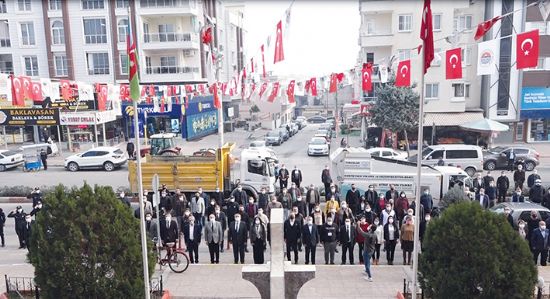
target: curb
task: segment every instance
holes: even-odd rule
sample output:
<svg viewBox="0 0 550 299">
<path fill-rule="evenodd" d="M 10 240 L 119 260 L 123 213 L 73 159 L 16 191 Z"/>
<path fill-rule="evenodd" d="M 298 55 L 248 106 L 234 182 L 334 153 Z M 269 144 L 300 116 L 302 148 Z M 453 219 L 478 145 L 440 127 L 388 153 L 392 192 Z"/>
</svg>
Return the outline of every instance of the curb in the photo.
<svg viewBox="0 0 550 299">
<path fill-rule="evenodd" d="M 14 196 L 12 197 L 0 197 L 0 204 L 15 204 L 20 203 L 18 204 L 32 203 L 32 199 L 28 199 L 25 197 L 20 197 Z M 137 203 L 138 201 L 138 199 L 131 198 L 130 201 L 133 203 Z"/>
</svg>

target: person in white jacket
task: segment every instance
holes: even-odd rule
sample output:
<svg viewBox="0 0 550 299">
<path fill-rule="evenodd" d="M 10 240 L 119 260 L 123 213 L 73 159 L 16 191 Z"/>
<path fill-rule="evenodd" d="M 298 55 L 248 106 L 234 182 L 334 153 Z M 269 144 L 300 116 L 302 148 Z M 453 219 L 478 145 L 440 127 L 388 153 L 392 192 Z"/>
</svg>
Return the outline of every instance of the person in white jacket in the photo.
<svg viewBox="0 0 550 299">
<path fill-rule="evenodd" d="M 191 212 L 198 223 L 199 221 L 201 225 L 204 225 L 205 207 L 205 203 L 204 198 L 199 194 L 201 193 L 196 192 L 194 196 L 191 199 L 190 204 Z"/>
<path fill-rule="evenodd" d="M 384 226 L 379 224 L 379 220 L 377 217 L 374 221 L 375 226 L 376 224 L 376 229 L 374 233 L 377 237 L 377 241 L 376 241 L 374 250 L 372 254 L 373 263 L 374 265 L 378 265 L 380 256 L 380 252 L 381 246 L 384 240 Z"/>
<path fill-rule="evenodd" d="M 395 212 L 393 208 L 391 203 L 387 203 L 386 206 L 386 208 L 382 211 L 381 216 L 382 224 L 384 227 L 388 220 L 388 217 L 392 217 L 395 218 Z"/>
</svg>

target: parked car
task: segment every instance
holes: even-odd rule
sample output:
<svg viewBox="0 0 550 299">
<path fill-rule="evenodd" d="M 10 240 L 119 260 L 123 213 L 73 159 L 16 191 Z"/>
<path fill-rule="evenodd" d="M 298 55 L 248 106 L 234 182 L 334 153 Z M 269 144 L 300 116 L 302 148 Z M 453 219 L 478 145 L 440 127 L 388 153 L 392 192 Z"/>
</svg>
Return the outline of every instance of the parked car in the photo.
<svg viewBox="0 0 550 299">
<path fill-rule="evenodd" d="M 317 133 L 313 136 L 316 137 L 320 137 L 325 139 L 329 145 L 329 148 L 331 143 L 331 138 L 325 133 Z"/>
<path fill-rule="evenodd" d="M 335 130 L 335 120 L 333 119 L 327 119 L 324 124 L 322 124 L 323 127 L 323 125 L 325 126 L 333 130 Z"/>
<path fill-rule="evenodd" d="M 472 145 L 456 144 L 442 144 L 440 145 L 434 145 L 424 148 L 422 155 L 422 163 L 428 165 L 438 165 L 442 159 L 445 165 L 453 164 L 451 165 L 462 167 L 468 175 L 473 176 L 477 171 L 481 171 L 483 167 L 483 155 L 481 147 Z M 407 159 L 411 162 L 416 162 L 418 156 L 414 155 Z"/>
<path fill-rule="evenodd" d="M 316 132 L 316 134 L 323 134 L 327 136 L 328 138 L 332 138 L 333 134 L 332 130 L 326 129 L 318 129 Z"/>
<path fill-rule="evenodd" d="M 280 133 L 283 139 L 283 142 L 287 141 L 290 137 L 289 131 L 288 131 L 285 126 L 285 128 L 281 128 L 277 129 Z"/>
<path fill-rule="evenodd" d="M 265 140 L 255 140 L 251 142 L 250 141 L 249 148 L 264 148 L 268 145 L 267 144 Z"/>
<path fill-rule="evenodd" d="M 64 164 L 66 169 L 73 172 L 83 169 L 103 169 L 106 171 L 111 171 L 123 165 L 127 162 L 127 158 L 122 150 L 116 147 L 97 147 L 78 154 L 72 155 L 65 159 Z"/>
<path fill-rule="evenodd" d="M 539 204 L 531 203 L 533 202 L 505 202 L 497 204 L 490 209 L 490 211 L 500 214 L 503 214 L 506 207 L 510 208 L 513 219 L 514 224 L 514 228 L 518 229 L 518 224 L 519 218 L 527 222 L 531 217 L 531 211 L 535 211 L 537 213 L 538 219 L 542 220 L 546 220 L 550 215 L 550 209 L 544 207 Z"/>
<path fill-rule="evenodd" d="M 268 132 L 265 137 L 265 144 L 268 145 L 280 145 L 283 143 L 283 139 L 282 132 L 279 130 L 275 130 Z"/>
<path fill-rule="evenodd" d="M 306 127 L 307 125 L 307 119 L 303 116 L 298 116 L 295 121 L 296 121 L 296 122 L 299 126 L 300 130 Z"/>
<path fill-rule="evenodd" d="M 307 149 L 308 156 L 317 155 L 327 155 L 327 157 L 330 153 L 330 146 L 326 139 L 323 137 L 313 137 L 308 144 L 308 151 Z"/>
<path fill-rule="evenodd" d="M 6 171 L 8 169 L 17 167 L 23 164 L 24 162 L 23 155 L 17 151 L 9 150 L 0 150 L 0 172 Z"/>
<path fill-rule="evenodd" d="M 377 147 L 373 148 L 367 149 L 367 152 L 371 154 L 371 157 L 379 157 L 393 159 L 402 160 L 406 160 L 407 158 L 407 153 L 405 152 L 397 151 L 391 148 L 380 147 Z"/>
<path fill-rule="evenodd" d="M 513 146 L 501 146 L 495 147 L 483 152 L 483 156 L 484 164 L 483 162 L 484 169 L 488 170 L 503 169 L 507 168 L 508 164 L 508 158 L 511 150 L 513 151 L 516 157 L 516 161 L 522 161 L 526 171 L 532 171 L 535 167 L 539 165 L 539 160 L 540 156 L 538 152 L 531 148 L 522 146 Z"/>
<path fill-rule="evenodd" d="M 313 116 L 307 119 L 307 122 L 310 123 L 324 123 L 326 120 L 326 118 L 322 116 L 318 115 L 314 116 Z"/>
<path fill-rule="evenodd" d="M 292 135 L 294 135 L 298 133 L 300 129 L 299 128 L 298 124 L 294 122 L 290 122 L 289 125 L 291 129 Z"/>
</svg>

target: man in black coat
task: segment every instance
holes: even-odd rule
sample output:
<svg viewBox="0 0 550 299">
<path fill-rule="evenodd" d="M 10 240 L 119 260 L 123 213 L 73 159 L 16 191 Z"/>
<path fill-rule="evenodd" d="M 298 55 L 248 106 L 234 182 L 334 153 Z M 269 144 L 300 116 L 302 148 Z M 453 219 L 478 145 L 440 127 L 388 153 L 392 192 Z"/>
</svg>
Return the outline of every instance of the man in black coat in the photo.
<svg viewBox="0 0 550 299">
<path fill-rule="evenodd" d="M 161 219 L 160 224 L 161 225 L 160 229 L 161 237 L 163 244 L 171 243 L 175 243 L 179 236 L 178 227 L 176 222 L 172 217 L 170 213 L 166 213 L 164 220 Z"/>
<path fill-rule="evenodd" d="M 284 224 L 284 238 L 286 245 L 287 260 L 291 262 L 291 251 L 295 252 L 294 253 L 294 263 L 297 264 L 298 262 L 298 241 L 301 235 L 301 230 L 300 223 L 296 219 L 296 215 L 292 212 L 289 217 Z"/>
<path fill-rule="evenodd" d="M 307 206 L 306 204 L 307 209 L 306 214 L 308 215 L 312 214 L 316 205 L 320 204 L 320 196 L 319 192 L 312 183 L 306 193 L 306 200 Z"/>
<path fill-rule="evenodd" d="M 198 247 L 201 241 L 202 233 L 202 227 L 199 222 L 195 223 L 194 215 L 189 217 L 189 222 L 185 223 L 183 227 L 183 231 L 185 243 L 188 250 L 191 263 L 198 263 Z"/>
<path fill-rule="evenodd" d="M 267 194 L 267 191 L 265 187 L 262 187 L 259 195 L 257 205 L 258 203 L 258 209 L 262 208 L 265 212 L 267 210 L 267 206 L 269 202 L 269 194 Z"/>
<path fill-rule="evenodd" d="M 360 202 L 361 195 L 359 191 L 356 187 L 355 184 L 351 184 L 351 189 L 347 191 L 346 196 L 346 201 L 348 204 L 350 208 L 355 216 L 357 214 L 358 206 Z"/>
<path fill-rule="evenodd" d="M 533 254 L 535 265 L 537 265 L 539 253 L 541 256 L 541 266 L 546 266 L 548 257 L 549 236 L 550 232 L 546 227 L 545 221 L 539 221 L 539 227 L 534 230 L 531 236 L 531 247 Z"/>
<path fill-rule="evenodd" d="M 300 188 L 302 180 L 302 174 L 301 170 L 296 167 L 298 166 L 294 166 L 294 169 L 292 170 L 291 177 L 291 181 L 298 187 L 296 188 Z"/>
<path fill-rule="evenodd" d="M 126 149 L 128 154 L 129 159 L 134 159 L 135 157 L 135 150 L 134 143 L 132 142 L 128 142 L 127 145 Z"/>
<path fill-rule="evenodd" d="M 33 225 L 34 227 L 34 221 L 32 221 L 31 214 L 30 216 L 29 214 L 25 216 L 25 223 L 23 226 L 23 235 L 26 248 L 30 251 L 30 241 L 32 230 Z"/>
<path fill-rule="evenodd" d="M 313 224 L 313 221 L 311 215 L 306 218 L 306 224 L 302 228 L 302 241 L 305 248 L 305 264 L 309 264 L 310 259 L 313 265 L 315 265 L 315 256 L 317 244 L 319 243 L 319 235 L 317 230 L 317 226 Z"/>
<path fill-rule="evenodd" d="M 535 182 L 538 178 L 539 181 L 541 178 L 539 174 L 538 173 L 537 169 L 534 169 L 532 173 L 532 174 L 529 175 L 527 179 L 527 184 L 528 188 L 532 188 L 535 184 Z"/>
<path fill-rule="evenodd" d="M 244 265 L 245 253 L 245 249 L 247 242 L 248 233 L 247 224 L 241 220 L 241 214 L 235 214 L 234 217 L 235 220 L 229 224 L 229 234 L 228 241 L 232 243 L 233 247 L 234 263 L 238 264 L 240 257 L 240 263 Z"/>
<path fill-rule="evenodd" d="M 332 179 L 330 173 L 329 166 L 327 165 L 325 165 L 325 169 L 323 169 L 321 176 L 321 180 L 324 185 L 325 192 L 325 196 L 326 195 L 330 193 L 330 184 L 332 183 Z"/>
<path fill-rule="evenodd" d="M 12 210 L 8 215 L 7 217 L 10 218 L 14 218 L 15 222 L 15 230 L 19 240 L 19 245 L 20 245 L 19 249 L 24 249 L 26 245 L 25 244 L 24 234 L 25 218 L 26 214 L 23 210 L 21 206 L 20 205 L 16 207 L 16 210 Z"/>
<path fill-rule="evenodd" d="M 233 196 L 235 200 L 238 204 L 246 204 L 248 200 L 248 197 L 246 191 L 244 191 L 241 184 L 238 184 L 236 189 L 233 190 L 231 194 L 232 198 Z"/>
<path fill-rule="evenodd" d="M 523 185 L 525 181 L 525 170 L 524 172 L 523 167 L 521 164 L 517 166 L 517 170 L 514 172 L 514 176 L 513 176 L 515 184 L 515 187 L 513 188 L 517 189 L 518 187 L 521 189 L 523 189 Z"/>
<path fill-rule="evenodd" d="M 375 214 L 379 214 L 381 212 L 380 209 L 378 202 L 378 194 L 375 190 L 373 185 L 369 185 L 368 189 L 365 193 L 365 199 L 366 203 L 368 203 Z"/>
<path fill-rule="evenodd" d="M 510 186 L 509 180 L 504 171 L 503 172 L 502 170 L 500 178 L 499 176 L 497 180 L 497 185 L 496 185 L 498 193 L 497 197 L 497 201 L 500 202 L 504 202 L 506 199 L 506 195 L 508 190 Z"/>
<path fill-rule="evenodd" d="M 334 224 L 332 219 L 327 219 L 326 223 L 321 226 L 320 235 L 320 240 L 324 246 L 324 250 L 325 264 L 329 264 L 334 265 L 334 258 L 338 237 L 338 228 L 336 224 Z"/>
<path fill-rule="evenodd" d="M 351 224 L 351 219 L 346 219 L 344 223 L 340 228 L 339 241 L 342 247 L 342 265 L 346 264 L 346 253 L 349 252 L 350 265 L 354 265 L 354 258 L 353 251 L 355 243 L 356 231 L 355 226 Z"/>
<path fill-rule="evenodd" d="M 5 242 L 4 231 L 4 227 L 6 219 L 5 213 L 4 213 L 2 208 L 0 208 L 0 231 L 1 247 L 5 247 Z"/>
<path fill-rule="evenodd" d="M 288 186 L 289 171 L 286 168 L 284 164 L 282 164 L 281 168 L 279 171 L 278 177 L 280 186 L 280 189 L 287 188 Z"/>
<path fill-rule="evenodd" d="M 540 179 L 536 179 L 534 184 L 529 191 L 529 201 L 540 204 L 543 203 L 543 198 L 545 194 L 545 189 L 542 187 Z"/>
</svg>

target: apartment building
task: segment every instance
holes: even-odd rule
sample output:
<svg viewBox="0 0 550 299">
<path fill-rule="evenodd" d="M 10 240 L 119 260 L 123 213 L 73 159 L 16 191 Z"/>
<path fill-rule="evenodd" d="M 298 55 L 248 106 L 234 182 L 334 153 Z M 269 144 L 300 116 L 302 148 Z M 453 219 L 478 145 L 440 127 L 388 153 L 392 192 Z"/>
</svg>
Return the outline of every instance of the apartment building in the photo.
<svg viewBox="0 0 550 299">
<path fill-rule="evenodd" d="M 171 84 L 207 82 L 206 58 L 209 52 L 200 41 L 200 32 L 205 24 L 215 24 L 213 39 L 214 47 L 223 52 L 227 48 L 239 48 L 238 40 L 242 46 L 242 30 L 240 36 L 238 30 L 226 32 L 230 18 L 224 18 L 226 14 L 224 2 L 215 0 L 26 0 L 0 0 L 0 72 L 31 76 L 35 78 L 46 77 L 87 82 L 120 83 L 127 81 L 128 67 L 126 52 L 126 38 L 129 22 L 132 22 L 133 34 L 138 44 L 138 55 L 140 62 L 140 79 L 142 83 Z M 220 80 L 226 80 L 234 76 L 225 70 Z M 237 25 L 242 24 L 242 8 L 239 21 L 234 21 Z M 230 11 L 238 10 L 237 5 L 231 4 Z M 132 18 L 128 18 L 129 6 L 132 12 Z M 222 66 L 234 63 L 223 61 Z M 227 45 L 233 41 L 236 45 Z"/>
<path fill-rule="evenodd" d="M 468 121 L 484 118 L 480 106 L 480 81 L 476 73 L 476 63 L 477 48 L 473 40 L 476 25 L 484 20 L 484 1 L 468 0 L 458 0 L 454 1 L 431 1 L 436 56 L 425 78 L 425 126 L 456 126 Z M 419 36 L 422 17 L 423 1 L 394 0 L 390 1 L 368 0 L 359 0 L 361 20 L 359 43 L 361 47 L 359 63 L 372 62 L 376 66 L 387 66 L 396 68 L 399 61 L 411 59 L 412 83 L 419 84 L 422 71 L 422 63 L 416 48 L 423 42 Z M 462 47 L 462 56 L 463 78 L 459 80 L 445 80 L 445 50 Z M 376 100 L 376 93 L 374 91 L 363 95 L 363 100 Z M 378 70 L 375 66 L 374 85 L 379 84 Z"/>
</svg>

